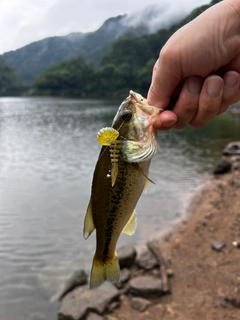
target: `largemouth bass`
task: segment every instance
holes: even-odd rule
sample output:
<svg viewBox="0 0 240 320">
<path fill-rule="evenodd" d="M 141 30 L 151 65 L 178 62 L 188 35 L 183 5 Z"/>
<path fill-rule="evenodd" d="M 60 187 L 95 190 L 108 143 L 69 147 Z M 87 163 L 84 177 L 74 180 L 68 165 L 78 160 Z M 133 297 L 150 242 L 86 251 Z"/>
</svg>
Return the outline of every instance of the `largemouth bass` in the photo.
<svg viewBox="0 0 240 320">
<path fill-rule="evenodd" d="M 88 206 L 84 224 L 84 238 L 87 239 L 96 228 L 96 250 L 93 261 L 90 279 L 90 289 L 98 287 L 105 281 L 118 282 L 120 278 L 120 270 L 116 250 L 116 245 L 121 232 L 131 235 L 135 232 L 136 224 L 135 207 L 139 198 L 143 191 L 145 186 L 148 181 L 148 173 L 151 159 L 158 152 L 158 145 L 156 135 L 156 131 L 153 126 L 154 121 L 161 110 L 148 104 L 146 99 L 131 90 L 129 95 L 122 103 L 119 108 L 115 117 L 111 128 L 102 129 L 99 133 L 99 140 L 102 144 L 106 144 L 102 148 L 94 171 L 90 201 Z M 102 142 L 102 138 L 106 134 L 110 137 L 106 143 Z"/>
</svg>

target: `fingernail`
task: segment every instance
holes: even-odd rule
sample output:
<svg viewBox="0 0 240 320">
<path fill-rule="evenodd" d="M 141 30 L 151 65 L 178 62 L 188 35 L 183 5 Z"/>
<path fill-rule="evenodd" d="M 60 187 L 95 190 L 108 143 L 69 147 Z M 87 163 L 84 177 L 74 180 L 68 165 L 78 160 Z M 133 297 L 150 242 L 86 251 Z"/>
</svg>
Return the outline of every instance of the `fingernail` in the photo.
<svg viewBox="0 0 240 320">
<path fill-rule="evenodd" d="M 175 118 L 171 118 L 164 120 L 162 124 L 163 127 L 166 128 L 172 127 L 177 121 Z"/>
<path fill-rule="evenodd" d="M 239 74 L 234 72 L 229 72 L 224 78 L 224 85 L 229 88 L 232 88 L 236 86 L 239 80 Z"/>
<path fill-rule="evenodd" d="M 223 89 L 223 82 L 221 78 L 217 77 L 212 77 L 207 80 L 206 89 L 208 94 L 212 97 L 216 97 L 220 95 Z"/>
<path fill-rule="evenodd" d="M 201 90 L 203 81 L 202 78 L 201 78 L 197 76 L 194 76 L 190 77 L 187 81 L 187 85 L 188 91 L 192 94 L 199 94 Z"/>
</svg>

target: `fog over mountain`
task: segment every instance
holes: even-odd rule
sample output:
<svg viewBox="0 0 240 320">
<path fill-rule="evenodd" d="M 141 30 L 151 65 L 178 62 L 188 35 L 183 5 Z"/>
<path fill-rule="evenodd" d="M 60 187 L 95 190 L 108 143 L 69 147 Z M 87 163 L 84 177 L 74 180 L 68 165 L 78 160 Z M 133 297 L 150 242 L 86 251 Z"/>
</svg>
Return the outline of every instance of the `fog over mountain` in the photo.
<svg viewBox="0 0 240 320">
<path fill-rule="evenodd" d="M 42 40 L 36 41 L 14 51 L 10 51 L 3 54 L 2 58 L 17 70 L 25 82 L 30 84 L 40 75 L 49 68 L 61 62 L 80 57 L 93 66 L 98 67 L 103 57 L 110 49 L 113 45 L 115 41 L 122 37 L 137 37 L 155 32 L 160 29 L 174 26 L 188 16 L 192 10 L 185 14 L 183 8 L 179 9 L 179 4 L 172 7 L 171 2 L 167 3 L 164 2 L 159 5 L 152 5 L 131 15 L 121 15 L 107 19 L 102 26 L 95 31 L 86 33 L 78 32 L 71 33 L 65 36 L 56 36 L 48 37 Z M 159 50 L 156 47 L 156 52 Z"/>
<path fill-rule="evenodd" d="M 62 61 L 71 59 L 80 56 L 84 58 L 89 63 L 96 66 L 100 63 L 102 57 L 110 48 L 114 41 L 123 36 L 134 37 L 154 32 L 160 28 L 170 26 L 174 23 L 180 21 L 182 15 L 176 10 L 172 11 L 170 5 L 152 5 L 143 10 L 131 15 L 121 15 L 107 19 L 100 28 L 93 32 L 84 33 L 78 32 L 71 33 L 66 36 L 51 37 L 38 41 L 33 42 L 17 50 L 4 53 L 2 56 L 9 64 L 16 68 L 26 83 L 31 83 L 34 79 L 47 69 L 52 66 Z"/>
<path fill-rule="evenodd" d="M 146 26 L 149 33 L 155 32 L 161 28 L 167 28 L 174 24 L 178 22 L 190 12 L 191 10 L 186 9 L 182 10 L 181 6 L 179 4 L 174 6 L 168 3 L 164 3 L 160 4 L 154 4 L 147 7 L 143 10 L 134 13 L 130 15 L 126 15 L 125 20 L 124 18 L 123 23 L 131 27 L 137 27 L 141 25 Z"/>
<path fill-rule="evenodd" d="M 125 0 L 118 1 L 110 0 L 45 0 L 31 1 L 33 0 L 9 0 L 0 2 L 0 35 L 1 41 L 0 54 L 15 50 L 35 41 L 54 36 L 61 36 L 69 34 L 73 32 L 83 32 L 81 33 L 92 32 L 100 28 L 104 21 L 111 17 L 127 14 L 129 18 L 125 22 L 135 25 L 135 23 L 147 21 L 149 30 L 154 30 L 159 27 L 166 26 L 190 12 L 193 8 L 210 2 L 207 0 L 148 0 L 133 0 L 129 1 Z M 157 2 L 159 10 L 152 9 Z"/>
<path fill-rule="evenodd" d="M 100 96 L 109 95 L 109 87 L 113 87 L 113 95 L 120 94 L 128 88 L 138 86 L 139 91 L 146 93 L 148 89 L 153 67 L 158 55 L 159 51 L 173 33 L 182 26 L 196 17 L 204 11 L 222 0 L 212 0 L 209 4 L 196 7 L 185 14 L 177 6 L 171 9 L 171 2 L 166 5 L 162 1 L 161 5 L 151 5 L 143 10 L 139 10 L 132 14 L 119 15 L 108 19 L 95 32 L 72 32 L 65 36 L 57 36 L 47 37 L 41 40 L 32 42 L 14 51 L 7 52 L 0 57 L 4 71 L 1 77 L 8 80 L 4 84 L 4 90 L 0 94 L 4 95 L 11 91 L 12 94 L 25 93 L 28 88 L 30 94 L 82 96 L 89 95 Z M 13 76 L 18 72 L 25 84 Z M 16 69 L 10 76 L 8 70 Z"/>
</svg>

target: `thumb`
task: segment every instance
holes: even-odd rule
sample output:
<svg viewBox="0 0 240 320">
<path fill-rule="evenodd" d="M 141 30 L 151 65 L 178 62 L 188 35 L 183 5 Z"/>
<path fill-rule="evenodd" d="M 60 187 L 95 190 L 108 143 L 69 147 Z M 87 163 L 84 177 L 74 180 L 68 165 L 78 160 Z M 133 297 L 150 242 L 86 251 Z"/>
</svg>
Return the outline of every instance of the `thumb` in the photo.
<svg viewBox="0 0 240 320">
<path fill-rule="evenodd" d="M 157 60 L 153 69 L 152 80 L 148 93 L 147 98 L 149 104 L 155 106 L 159 108 L 165 108 L 169 105 L 171 97 L 179 84 L 181 80 L 181 74 L 178 73 L 179 69 L 174 67 L 170 61 L 163 62 L 164 59 L 161 59 L 161 54 L 159 60 Z"/>
</svg>

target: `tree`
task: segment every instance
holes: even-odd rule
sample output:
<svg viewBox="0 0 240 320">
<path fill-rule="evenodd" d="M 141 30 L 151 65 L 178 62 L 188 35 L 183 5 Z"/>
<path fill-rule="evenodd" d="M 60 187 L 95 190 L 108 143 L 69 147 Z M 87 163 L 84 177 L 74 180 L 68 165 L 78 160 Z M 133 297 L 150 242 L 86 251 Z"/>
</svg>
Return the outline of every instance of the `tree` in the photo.
<svg viewBox="0 0 240 320">
<path fill-rule="evenodd" d="M 42 94 L 63 95 L 83 96 L 89 93 L 92 84 L 93 78 L 93 68 L 86 63 L 80 56 L 79 58 L 65 62 L 63 62 L 51 68 L 38 77 L 34 83 L 32 93 L 38 94 Z"/>
<path fill-rule="evenodd" d="M 26 88 L 21 78 L 18 74 L 16 70 L 5 61 L 3 60 L 5 59 L 0 58 L 0 95 L 18 95 L 22 93 Z"/>
</svg>

